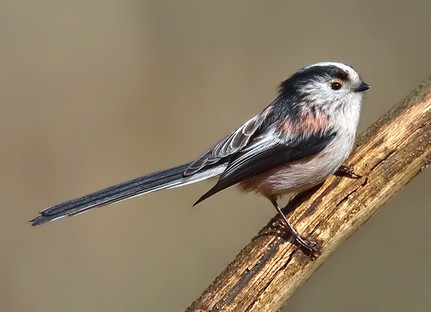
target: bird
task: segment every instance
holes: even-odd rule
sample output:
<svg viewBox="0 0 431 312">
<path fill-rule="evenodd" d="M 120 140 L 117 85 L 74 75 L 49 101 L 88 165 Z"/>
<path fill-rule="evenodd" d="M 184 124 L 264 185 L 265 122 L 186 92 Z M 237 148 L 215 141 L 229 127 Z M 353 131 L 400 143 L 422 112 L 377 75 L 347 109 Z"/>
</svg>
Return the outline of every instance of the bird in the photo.
<svg viewBox="0 0 431 312">
<path fill-rule="evenodd" d="M 136 178 L 66 202 L 54 205 L 39 212 L 39 215 L 30 221 L 33 226 L 62 218 L 79 214 L 94 208 L 107 205 L 151 192 L 183 186 L 214 177 L 219 177 L 215 185 L 199 198 L 194 205 L 235 184 L 244 192 L 255 192 L 267 198 L 277 210 L 286 229 L 300 246 L 311 252 L 317 251 L 315 244 L 302 237 L 289 222 L 278 203 L 281 196 L 289 194 L 296 194 L 316 186 L 341 169 L 347 169 L 342 165 L 353 150 L 364 93 L 370 87 L 351 66 L 340 62 L 320 62 L 302 68 L 281 83 L 276 98 L 259 113 L 247 121 L 191 162 Z"/>
</svg>

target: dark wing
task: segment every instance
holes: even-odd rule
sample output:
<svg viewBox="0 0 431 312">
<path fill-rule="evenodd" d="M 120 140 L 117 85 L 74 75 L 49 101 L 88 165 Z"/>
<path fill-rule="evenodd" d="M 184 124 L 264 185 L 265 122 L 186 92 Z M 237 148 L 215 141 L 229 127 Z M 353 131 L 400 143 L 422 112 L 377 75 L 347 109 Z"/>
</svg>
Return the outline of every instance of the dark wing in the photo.
<svg viewBox="0 0 431 312">
<path fill-rule="evenodd" d="M 269 105 L 265 110 L 245 123 L 239 128 L 212 147 L 206 152 L 190 164 L 190 165 L 184 172 L 184 176 L 189 176 L 195 174 L 203 168 L 214 164 L 223 159 L 236 153 L 246 146 L 249 142 L 251 137 L 255 134 L 256 130 L 260 127 L 273 108 Z"/>
<path fill-rule="evenodd" d="M 332 140 L 337 133 L 331 129 L 327 129 L 311 133 L 307 136 L 293 136 L 287 141 L 283 140 L 279 134 L 275 133 L 260 137 L 254 139 L 251 144 L 234 156 L 214 187 L 202 196 L 195 204 L 195 205 L 220 191 L 255 175 L 283 164 L 315 155 L 324 149 Z"/>
</svg>

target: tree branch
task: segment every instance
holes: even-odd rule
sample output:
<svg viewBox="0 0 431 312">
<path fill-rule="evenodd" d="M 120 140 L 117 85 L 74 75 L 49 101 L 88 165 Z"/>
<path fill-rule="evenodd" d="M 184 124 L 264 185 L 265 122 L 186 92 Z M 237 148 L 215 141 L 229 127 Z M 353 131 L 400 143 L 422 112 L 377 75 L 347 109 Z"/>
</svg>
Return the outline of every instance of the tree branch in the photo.
<svg viewBox="0 0 431 312">
<path fill-rule="evenodd" d="M 376 122 L 359 137 L 356 149 L 346 163 L 352 165 L 361 178 L 331 177 L 319 187 L 296 196 L 292 202 L 294 210 L 289 218 L 299 232 L 317 242 L 322 252 L 314 261 L 302 252 L 295 244 L 277 234 L 278 217 L 274 218 L 239 254 L 233 262 L 225 269 L 199 298 L 186 311 L 278 311 L 289 298 L 331 254 L 391 197 L 431 162 L 431 78 L 424 82 L 416 89 L 399 105 L 393 108 Z"/>
</svg>

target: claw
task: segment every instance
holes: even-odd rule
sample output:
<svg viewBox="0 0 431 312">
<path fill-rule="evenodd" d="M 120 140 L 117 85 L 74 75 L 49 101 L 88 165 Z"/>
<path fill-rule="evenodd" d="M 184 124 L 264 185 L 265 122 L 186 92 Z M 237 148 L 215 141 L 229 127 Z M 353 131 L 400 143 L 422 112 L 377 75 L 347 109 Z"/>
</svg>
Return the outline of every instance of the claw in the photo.
<svg viewBox="0 0 431 312">
<path fill-rule="evenodd" d="M 347 177 L 351 178 L 356 179 L 362 178 L 362 176 L 354 172 L 354 171 L 353 167 L 343 166 L 341 166 L 335 174 L 338 175 Z"/>
<path fill-rule="evenodd" d="M 283 228 L 287 231 L 285 232 L 293 236 L 294 240 L 298 243 L 300 248 L 309 256 L 311 260 L 315 259 L 315 258 L 320 252 L 320 251 L 317 247 L 316 243 L 310 241 L 302 237 L 296 230 L 289 222 L 278 205 L 277 201 L 273 198 L 271 201 L 281 217 L 282 217 L 282 220 Z"/>
</svg>

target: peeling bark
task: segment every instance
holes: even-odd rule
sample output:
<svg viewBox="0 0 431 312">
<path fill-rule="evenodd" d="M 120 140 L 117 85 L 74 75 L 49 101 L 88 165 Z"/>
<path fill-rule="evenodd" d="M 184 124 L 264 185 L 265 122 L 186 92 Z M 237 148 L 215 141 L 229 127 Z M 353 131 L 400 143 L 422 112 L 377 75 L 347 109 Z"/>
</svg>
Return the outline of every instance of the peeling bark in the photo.
<svg viewBox="0 0 431 312">
<path fill-rule="evenodd" d="M 377 121 L 358 138 L 357 147 L 345 164 L 354 167 L 355 172 L 363 176 L 355 179 L 332 176 L 320 186 L 296 196 L 291 202 L 289 219 L 301 235 L 316 242 L 322 253 L 313 261 L 306 255 L 287 237 L 283 237 L 279 230 L 280 219 L 275 216 L 239 254 L 194 303 L 186 311 L 277 311 L 288 299 L 335 250 L 390 198 L 394 195 L 415 176 L 427 167 L 431 161 L 431 79 L 427 79 L 399 105 L 393 108 Z"/>
</svg>

